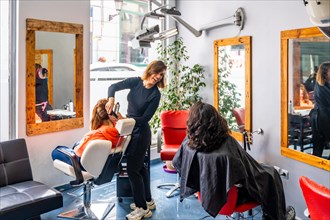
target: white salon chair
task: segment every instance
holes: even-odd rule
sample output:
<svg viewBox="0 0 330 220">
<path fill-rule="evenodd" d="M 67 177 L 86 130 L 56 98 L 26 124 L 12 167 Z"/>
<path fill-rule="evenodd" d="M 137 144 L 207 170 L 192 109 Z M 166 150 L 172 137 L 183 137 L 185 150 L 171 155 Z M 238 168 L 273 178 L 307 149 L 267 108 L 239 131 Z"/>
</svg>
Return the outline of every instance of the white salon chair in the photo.
<svg viewBox="0 0 330 220">
<path fill-rule="evenodd" d="M 116 127 L 119 133 L 120 139 L 117 143 L 122 143 L 112 149 L 112 142 L 105 140 L 94 140 L 89 142 L 82 155 L 80 162 L 86 171 L 81 171 L 76 155 L 71 152 L 60 149 L 61 152 L 69 156 L 70 156 L 73 166 L 62 161 L 58 160 L 54 160 L 53 164 L 55 168 L 76 179 L 69 183 L 75 186 L 83 186 L 83 204 L 80 204 L 72 210 L 59 214 L 57 217 L 73 219 L 104 219 L 114 207 L 115 203 L 93 202 L 91 200 L 91 190 L 94 185 L 101 185 L 112 181 L 114 174 L 118 172 L 118 166 L 130 140 L 132 131 L 135 125 L 135 119 L 122 119 L 117 122 Z M 103 215 L 98 217 L 99 213 Z"/>
</svg>

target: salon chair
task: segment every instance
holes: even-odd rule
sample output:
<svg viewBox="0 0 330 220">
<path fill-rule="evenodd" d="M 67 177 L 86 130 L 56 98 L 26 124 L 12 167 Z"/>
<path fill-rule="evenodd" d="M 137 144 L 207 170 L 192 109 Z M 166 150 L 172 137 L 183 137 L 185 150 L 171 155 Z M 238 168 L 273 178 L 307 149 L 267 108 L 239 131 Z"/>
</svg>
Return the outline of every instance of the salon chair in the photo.
<svg viewBox="0 0 330 220">
<path fill-rule="evenodd" d="M 239 196 L 239 187 L 242 187 L 238 185 L 237 186 L 235 185 L 231 187 L 227 193 L 227 201 L 220 210 L 218 214 L 228 216 L 235 216 L 232 218 L 239 220 L 241 216 L 245 220 L 243 212 L 249 211 L 248 213 L 252 218 L 253 219 L 252 213 L 252 209 L 260 205 L 260 204 L 254 201 L 249 201 L 249 200 L 241 204 L 237 205 L 237 203 Z M 201 201 L 201 197 L 200 192 L 197 192 L 197 196 L 199 200 L 200 201 Z"/>
<path fill-rule="evenodd" d="M 305 212 L 306 216 L 311 218 L 313 220 L 329 220 L 330 218 L 330 189 L 317 183 L 310 179 L 305 176 L 301 176 L 299 179 L 300 186 L 302 190 L 305 201 L 307 205 L 307 209 Z"/>
<path fill-rule="evenodd" d="M 161 160 L 170 164 L 179 148 L 180 148 L 182 142 L 186 135 L 186 131 L 187 127 L 186 123 L 188 119 L 189 110 L 170 110 L 168 111 L 163 111 L 160 115 L 161 124 L 161 128 L 158 132 L 157 137 L 157 145 L 158 151 L 160 155 Z M 168 198 L 173 196 L 173 193 L 180 188 L 179 181 L 175 183 L 167 183 L 161 184 L 156 187 L 160 188 L 167 187 L 171 187 L 169 191 L 165 194 Z M 174 168 L 169 169 L 165 164 L 163 168 L 165 172 L 177 174 L 177 178 L 178 180 L 178 175 Z"/>
<path fill-rule="evenodd" d="M 238 128 L 240 132 L 244 132 L 245 126 L 245 109 L 243 108 L 234 108 L 232 111 L 233 114 L 236 120 L 238 127 Z"/>
<path fill-rule="evenodd" d="M 293 145 L 293 147 L 296 151 L 298 146 L 300 147 L 300 151 L 303 152 L 309 149 L 313 149 L 312 142 L 312 130 L 310 117 L 309 115 L 289 114 L 289 128 L 288 132 L 289 138 L 289 145 Z"/>
<path fill-rule="evenodd" d="M 119 133 L 120 138 L 116 147 L 112 149 L 112 142 L 105 140 L 93 140 L 88 143 L 81 157 L 80 163 L 84 167 L 85 171 L 81 170 L 76 155 L 72 152 L 59 149 L 61 152 L 67 154 L 71 159 L 73 166 L 59 160 L 54 160 L 54 167 L 76 179 L 69 183 L 74 186 L 83 186 L 83 204 L 80 204 L 72 210 L 60 214 L 57 216 L 62 218 L 83 219 L 104 219 L 114 207 L 114 203 L 107 203 L 95 201 L 91 201 L 92 188 L 96 185 L 101 185 L 110 182 L 113 178 L 114 174 L 118 172 L 118 165 L 122 157 L 131 138 L 131 134 L 135 124 L 135 119 L 122 119 L 117 122 L 116 127 Z M 97 216 L 100 212 L 102 216 Z"/>
</svg>

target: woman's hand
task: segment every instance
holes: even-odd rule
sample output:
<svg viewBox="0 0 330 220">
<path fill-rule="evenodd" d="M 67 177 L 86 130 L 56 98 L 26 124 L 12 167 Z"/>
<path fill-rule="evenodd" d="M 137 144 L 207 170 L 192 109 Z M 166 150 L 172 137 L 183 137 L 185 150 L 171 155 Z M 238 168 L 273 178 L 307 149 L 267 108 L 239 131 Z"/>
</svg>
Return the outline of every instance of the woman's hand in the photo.
<svg viewBox="0 0 330 220">
<path fill-rule="evenodd" d="M 108 99 L 108 101 L 105 106 L 105 108 L 108 114 L 110 114 L 112 112 L 114 105 L 115 100 L 113 99 L 115 98 L 111 97 Z"/>
</svg>

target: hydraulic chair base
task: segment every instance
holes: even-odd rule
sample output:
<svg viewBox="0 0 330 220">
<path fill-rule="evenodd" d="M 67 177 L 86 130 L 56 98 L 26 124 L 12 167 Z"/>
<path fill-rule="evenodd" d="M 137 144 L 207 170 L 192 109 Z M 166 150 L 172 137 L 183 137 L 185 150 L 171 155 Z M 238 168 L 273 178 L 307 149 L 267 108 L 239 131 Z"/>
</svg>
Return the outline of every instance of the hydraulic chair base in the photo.
<svg viewBox="0 0 330 220">
<path fill-rule="evenodd" d="M 167 198 L 169 198 L 175 195 L 174 193 L 175 191 L 180 189 L 180 184 L 178 183 L 163 183 L 165 184 L 158 185 L 157 188 L 160 188 L 172 186 L 172 188 L 165 194 Z"/>
<path fill-rule="evenodd" d="M 84 219 L 99 220 L 103 220 L 111 211 L 114 207 L 116 203 L 93 203 L 90 208 L 87 208 L 82 205 L 80 205 L 74 209 L 69 211 L 64 212 L 60 214 L 57 216 L 58 218 L 75 219 Z"/>
<path fill-rule="evenodd" d="M 83 185 L 83 204 L 81 204 L 77 205 L 74 209 L 64 212 L 58 215 L 59 218 L 74 219 L 81 219 L 100 220 L 104 220 L 114 207 L 116 203 L 108 202 L 102 202 L 94 201 L 96 202 L 91 202 L 91 191 L 93 187 L 93 183 L 89 181 Z"/>
</svg>

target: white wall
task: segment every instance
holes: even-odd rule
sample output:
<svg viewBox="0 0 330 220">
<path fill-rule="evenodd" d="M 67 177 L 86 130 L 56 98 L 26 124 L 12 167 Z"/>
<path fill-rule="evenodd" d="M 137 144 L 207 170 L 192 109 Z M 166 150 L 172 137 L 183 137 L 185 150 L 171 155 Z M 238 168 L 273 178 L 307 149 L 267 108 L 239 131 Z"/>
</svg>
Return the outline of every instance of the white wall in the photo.
<svg viewBox="0 0 330 220">
<path fill-rule="evenodd" d="M 263 128 L 265 135 L 255 135 L 251 154 L 258 160 L 272 165 L 276 165 L 289 171 L 289 180 L 283 179 L 287 205 L 291 204 L 295 207 L 298 217 L 305 219 L 303 212 L 306 207 L 299 184 L 298 180 L 300 176 L 304 175 L 330 188 L 330 173 L 320 169 L 286 157 L 282 156 L 280 152 L 280 36 L 280 31 L 301 28 L 309 27 L 313 26 L 310 22 L 304 7 L 303 1 L 298 0 L 292 1 L 218 1 L 184 0 L 186 1 L 178 1 L 177 7 L 182 13 L 182 18 L 195 28 L 213 21 L 221 20 L 229 16 L 233 15 L 238 7 L 242 7 L 246 15 L 246 22 L 239 36 L 244 36 L 248 35 L 252 36 L 252 85 L 253 129 Z M 199 63 L 205 67 L 207 76 L 207 87 L 203 92 L 204 101 L 213 104 L 213 54 L 213 41 L 219 39 L 235 37 L 238 31 L 238 27 L 230 26 L 216 28 L 205 33 L 200 37 L 193 36 L 189 31 L 179 24 L 180 37 L 182 36 L 189 52 L 191 64 Z"/>
<path fill-rule="evenodd" d="M 26 138 L 34 179 L 53 186 L 61 185 L 68 182 L 73 179 L 67 177 L 53 167 L 51 157 L 51 152 L 56 146 L 60 145 L 71 146 L 85 134 L 89 128 L 89 52 L 89 19 L 90 1 L 57 1 L 53 0 L 35 1 L 25 1 L 19 1 L 18 16 L 18 60 L 18 128 L 18 137 Z M 26 136 L 26 115 L 25 111 L 26 93 L 25 87 L 26 83 L 25 79 L 26 61 L 26 56 L 25 43 L 26 33 L 25 29 L 26 23 L 26 18 L 30 18 L 54 21 L 66 22 L 83 24 L 84 32 L 83 40 L 84 50 L 83 60 L 84 80 L 84 128 L 75 129 L 30 137 Z"/>
</svg>

